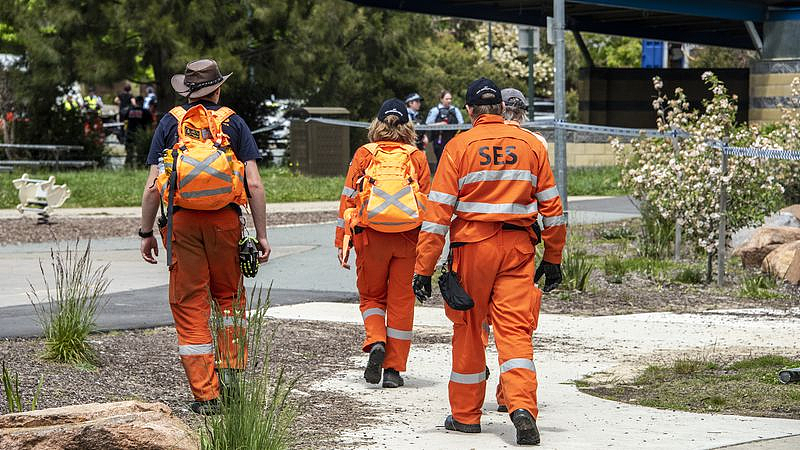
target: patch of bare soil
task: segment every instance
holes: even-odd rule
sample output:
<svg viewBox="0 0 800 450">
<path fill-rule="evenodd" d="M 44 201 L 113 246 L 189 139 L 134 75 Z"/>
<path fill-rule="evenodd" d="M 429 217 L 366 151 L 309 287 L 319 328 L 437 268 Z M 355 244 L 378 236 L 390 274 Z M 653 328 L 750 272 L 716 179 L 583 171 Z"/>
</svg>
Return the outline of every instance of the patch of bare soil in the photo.
<svg viewBox="0 0 800 450">
<path fill-rule="evenodd" d="M 114 218 L 101 216 L 60 217 L 56 214 L 49 225 L 37 225 L 35 219 L 30 217 L 23 217 L 12 219 L 0 219 L 0 245 L 20 243 L 34 243 L 58 240 L 72 240 L 79 236 L 82 240 L 119 237 L 135 237 L 140 224 L 139 218 L 125 217 Z M 338 212 L 327 212 L 269 213 L 267 219 L 269 227 L 284 225 L 328 222 L 336 219 Z M 252 224 L 252 220 L 248 219 L 248 223 Z"/>
<path fill-rule="evenodd" d="M 93 402 L 108 402 L 131 399 L 167 403 L 178 416 L 195 428 L 202 426 L 202 418 L 191 413 L 187 407 L 191 395 L 177 352 L 177 338 L 173 328 L 153 329 L 92 334 L 91 341 L 100 361 L 98 368 L 81 369 L 74 366 L 44 361 L 37 357 L 44 347 L 41 339 L 16 339 L 0 341 L 0 358 L 10 370 L 19 374 L 20 388 L 27 403 L 41 375 L 44 380 L 38 408 L 45 408 Z M 363 330 L 361 326 L 338 323 L 269 319 L 267 325 L 274 337 L 269 349 L 269 361 L 275 371 L 283 367 L 288 378 L 298 378 L 293 401 L 298 414 L 294 427 L 296 433 L 295 448 L 310 449 L 338 448 L 337 433 L 343 430 L 354 429 L 367 423 L 374 413 L 369 407 L 340 393 L 308 389 L 311 384 L 346 369 L 353 368 L 351 358 L 359 353 Z M 4 395 L 0 396 L 0 411 L 7 411 Z"/>
</svg>

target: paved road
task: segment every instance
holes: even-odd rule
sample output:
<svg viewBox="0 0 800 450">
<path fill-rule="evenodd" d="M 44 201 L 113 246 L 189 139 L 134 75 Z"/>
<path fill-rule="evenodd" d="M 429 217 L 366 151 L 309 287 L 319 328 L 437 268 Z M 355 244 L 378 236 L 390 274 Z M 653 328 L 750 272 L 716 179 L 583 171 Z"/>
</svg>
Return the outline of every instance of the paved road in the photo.
<svg viewBox="0 0 800 450">
<path fill-rule="evenodd" d="M 339 269 L 332 244 L 334 223 L 273 228 L 269 230 L 270 241 L 273 246 L 273 256 L 269 264 L 263 266 L 255 279 L 245 281 L 248 289 L 254 285 L 273 286 L 272 303 L 278 305 L 315 301 L 356 301 L 355 272 Z M 163 264 L 151 265 L 142 262 L 138 252 L 139 239 L 117 238 L 92 241 L 94 261 L 97 265 L 110 264 L 109 275 L 112 281 L 109 291 L 109 304 L 97 318 L 100 329 L 141 328 L 172 324 L 167 298 L 168 275 Z M 43 269 L 49 277 L 49 255 L 54 243 L 0 246 L 0 271 L 6 275 L 0 295 L 0 337 L 29 336 L 37 334 L 39 329 L 28 295 L 32 286 L 41 293 L 45 288 L 38 261 L 45 261 Z M 577 201 L 571 203 L 570 222 L 574 224 L 612 221 L 637 216 L 637 211 L 626 197 L 606 199 Z"/>
</svg>

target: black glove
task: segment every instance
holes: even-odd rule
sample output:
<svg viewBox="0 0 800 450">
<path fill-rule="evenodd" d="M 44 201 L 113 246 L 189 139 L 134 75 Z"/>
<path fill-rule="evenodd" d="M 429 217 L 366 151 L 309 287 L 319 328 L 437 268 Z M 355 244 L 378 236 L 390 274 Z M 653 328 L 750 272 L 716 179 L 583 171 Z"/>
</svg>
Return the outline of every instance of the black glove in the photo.
<svg viewBox="0 0 800 450">
<path fill-rule="evenodd" d="M 412 285 L 416 298 L 420 303 L 424 303 L 425 300 L 429 299 L 432 294 L 432 289 L 431 276 L 420 275 L 415 273 L 413 277 Z"/>
<path fill-rule="evenodd" d="M 542 289 L 543 292 L 548 292 L 556 288 L 562 281 L 562 272 L 560 264 L 554 264 L 546 261 L 542 261 L 536 271 L 534 278 L 534 282 L 537 282 L 544 274 L 545 278 L 545 283 Z"/>
</svg>

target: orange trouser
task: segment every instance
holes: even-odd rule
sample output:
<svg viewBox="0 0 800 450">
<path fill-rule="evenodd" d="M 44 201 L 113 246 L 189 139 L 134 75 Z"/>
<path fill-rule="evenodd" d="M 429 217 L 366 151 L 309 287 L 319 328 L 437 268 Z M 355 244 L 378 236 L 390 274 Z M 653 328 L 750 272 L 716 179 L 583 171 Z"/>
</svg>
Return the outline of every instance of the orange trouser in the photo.
<svg viewBox="0 0 800 450">
<path fill-rule="evenodd" d="M 411 284 L 414 270 L 418 230 L 401 233 L 384 233 L 365 228 L 361 233 L 354 236 L 354 245 L 356 250 L 357 282 L 360 298 L 360 308 L 364 322 L 366 335 L 362 348 L 366 353 L 375 342 L 386 342 L 386 352 L 383 367 L 402 371 L 406 371 L 406 364 L 411 344 L 415 298 Z"/>
<path fill-rule="evenodd" d="M 203 211 L 182 209 L 174 213 L 172 252 L 174 265 L 170 268 L 169 300 L 178 336 L 179 354 L 195 399 L 202 401 L 217 398 L 219 394 L 219 384 L 215 371 L 215 358 L 220 368 L 242 368 L 246 357 L 246 347 L 244 343 L 246 321 L 243 317 L 246 303 L 238 257 L 238 242 L 241 236 L 241 228 L 238 213 L 231 208 L 227 207 L 216 211 Z M 221 329 L 217 334 L 217 352 L 216 356 L 209 322 L 212 300 L 221 313 L 221 317 L 213 327 Z M 244 354 L 239 357 L 239 348 L 244 349 Z M 162 228 L 162 238 L 166 234 Z"/>
<path fill-rule="evenodd" d="M 474 300 L 475 306 L 467 311 L 457 311 L 445 306 L 446 314 L 454 322 L 452 370 L 449 385 L 449 399 L 454 420 L 467 424 L 478 424 L 480 420 L 486 385 L 485 369 L 484 324 L 488 316 L 493 327 L 500 366 L 500 378 L 509 412 L 522 408 L 528 410 L 535 418 L 538 414 L 536 395 L 537 382 L 533 356 L 532 338 L 534 314 L 538 316 L 540 296 L 533 284 L 534 262 L 534 247 L 527 232 L 512 230 L 500 230 L 497 234 L 480 242 L 472 243 L 453 249 L 453 269 L 458 273 L 462 285 Z"/>
</svg>

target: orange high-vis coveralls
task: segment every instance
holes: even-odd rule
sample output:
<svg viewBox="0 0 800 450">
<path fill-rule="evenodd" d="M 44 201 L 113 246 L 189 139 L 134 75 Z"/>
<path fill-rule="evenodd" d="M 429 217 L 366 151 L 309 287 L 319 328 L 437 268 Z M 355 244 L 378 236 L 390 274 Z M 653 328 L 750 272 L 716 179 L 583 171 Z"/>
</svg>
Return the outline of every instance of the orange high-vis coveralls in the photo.
<svg viewBox="0 0 800 450">
<path fill-rule="evenodd" d="M 543 217 L 546 238 L 544 260 L 559 264 L 566 232 L 562 208 L 544 145 L 531 133 L 507 124 L 498 115 L 482 115 L 475 120 L 473 128 L 456 136 L 445 149 L 432 186 L 417 248 L 416 274 L 432 275 L 449 231 L 452 245 L 453 265 L 465 290 L 474 300 L 475 306 L 467 311 L 458 311 L 445 306 L 446 314 L 454 323 L 452 368 L 449 385 L 449 396 L 453 418 L 463 424 L 479 424 L 485 393 L 486 377 L 485 373 L 484 324 L 487 317 L 494 328 L 500 366 L 500 377 L 509 413 L 521 408 L 528 410 L 535 418 L 538 414 L 536 395 L 537 381 L 533 358 L 532 335 L 535 319 L 538 315 L 541 293 L 533 284 L 534 264 L 534 234 L 530 227 L 541 213 Z"/>
<path fill-rule="evenodd" d="M 366 334 L 361 350 L 367 353 L 376 342 L 384 342 L 386 351 L 383 367 L 403 372 L 406 367 L 412 336 L 415 297 L 411 285 L 415 261 L 415 252 L 419 229 L 398 233 L 385 233 L 365 228 L 353 236 L 353 244 L 356 254 L 357 283 L 360 299 L 360 306 Z M 341 248 L 344 235 L 344 210 L 356 207 L 357 184 L 374 156 L 366 149 L 361 146 L 355 153 L 346 177 L 341 199 L 334 246 Z M 413 165 L 418 178 L 420 192 L 427 194 L 430 189 L 430 171 L 424 152 L 416 151 L 411 154 Z M 391 150 L 394 144 L 399 151 L 401 143 L 379 142 L 384 151 Z"/>
</svg>

